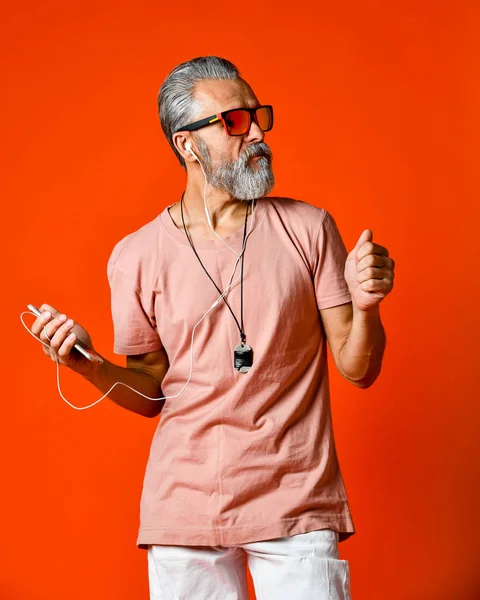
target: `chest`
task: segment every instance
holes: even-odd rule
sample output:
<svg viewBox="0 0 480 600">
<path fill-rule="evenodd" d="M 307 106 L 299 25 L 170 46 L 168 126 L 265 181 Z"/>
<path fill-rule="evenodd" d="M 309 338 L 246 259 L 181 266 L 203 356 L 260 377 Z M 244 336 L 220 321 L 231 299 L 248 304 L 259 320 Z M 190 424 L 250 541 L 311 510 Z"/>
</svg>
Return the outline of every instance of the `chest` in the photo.
<svg viewBox="0 0 480 600">
<path fill-rule="evenodd" d="M 274 337 L 281 337 L 286 351 L 292 351 L 318 325 L 319 319 L 311 273 L 307 256 L 303 249 L 285 238 L 265 245 L 260 238 L 248 242 L 244 258 L 243 273 L 243 314 L 244 326 L 249 342 L 257 346 L 271 344 Z M 237 319 L 241 323 L 242 296 L 241 273 L 241 263 L 233 252 L 224 246 L 198 252 L 202 265 L 190 247 L 185 246 L 160 263 L 152 292 L 159 335 L 168 353 L 175 353 L 180 345 L 185 345 L 193 329 L 220 296 L 209 275 L 222 292 L 232 283 L 225 297 Z M 218 342 L 223 334 L 227 344 L 238 337 L 238 327 L 225 303 L 221 299 L 198 326 L 204 331 L 210 327 Z"/>
</svg>

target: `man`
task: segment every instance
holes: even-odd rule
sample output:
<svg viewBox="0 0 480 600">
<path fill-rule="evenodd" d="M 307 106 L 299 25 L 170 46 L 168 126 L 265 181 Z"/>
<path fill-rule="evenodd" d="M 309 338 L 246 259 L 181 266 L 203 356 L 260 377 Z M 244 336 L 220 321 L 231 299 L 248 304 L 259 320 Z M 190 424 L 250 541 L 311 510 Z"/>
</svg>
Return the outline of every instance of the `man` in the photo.
<svg viewBox="0 0 480 600">
<path fill-rule="evenodd" d="M 169 74 L 159 93 L 159 112 L 163 130 L 188 178 L 184 194 L 147 224 L 117 242 L 108 263 L 116 353 L 126 355 L 126 369 L 108 362 L 96 366 L 70 350 L 77 339 L 67 337 L 74 324 L 47 313 L 36 320 L 31 330 L 49 343 L 51 356 L 80 373 L 119 405 L 151 418 L 163 412 L 154 435 L 144 481 L 138 547 L 147 549 L 151 599 L 246 600 L 245 564 L 247 559 L 258 600 L 350 598 L 349 561 L 339 559 L 337 544 L 355 533 L 334 441 L 330 406 L 326 340 L 341 376 L 359 388 L 370 387 L 379 375 L 386 340 L 379 313 L 379 303 L 393 289 L 394 263 L 386 248 L 372 242 L 372 232 L 366 229 L 348 255 L 332 214 L 301 201 L 267 196 L 273 189 L 272 153 L 263 138 L 273 125 L 273 107 L 261 104 L 232 62 L 216 57 L 200 57 L 179 65 Z M 92 348 L 87 332 L 76 325 L 79 339 Z M 41 310 L 57 313 L 45 304 Z M 125 385 L 110 389 L 116 381 Z"/>
</svg>

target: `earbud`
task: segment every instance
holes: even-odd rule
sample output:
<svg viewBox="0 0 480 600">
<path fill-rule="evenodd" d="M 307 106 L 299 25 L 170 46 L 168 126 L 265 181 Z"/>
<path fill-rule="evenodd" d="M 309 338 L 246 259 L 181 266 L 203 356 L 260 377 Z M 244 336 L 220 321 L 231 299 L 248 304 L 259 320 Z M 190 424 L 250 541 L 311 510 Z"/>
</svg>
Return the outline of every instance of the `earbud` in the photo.
<svg viewBox="0 0 480 600">
<path fill-rule="evenodd" d="M 198 158 L 192 148 L 189 142 L 186 142 L 185 147 L 196 160 L 197 161 L 201 164 Z"/>
</svg>

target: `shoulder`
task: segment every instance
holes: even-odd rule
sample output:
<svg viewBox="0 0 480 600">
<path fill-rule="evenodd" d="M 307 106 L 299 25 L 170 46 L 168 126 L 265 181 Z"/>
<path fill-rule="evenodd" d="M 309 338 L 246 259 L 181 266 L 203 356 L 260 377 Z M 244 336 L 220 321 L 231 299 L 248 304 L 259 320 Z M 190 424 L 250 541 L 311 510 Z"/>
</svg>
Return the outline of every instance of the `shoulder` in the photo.
<svg viewBox="0 0 480 600">
<path fill-rule="evenodd" d="M 267 197 L 266 200 L 268 200 L 271 207 L 280 215 L 284 215 L 295 220 L 302 221 L 308 224 L 320 224 L 326 216 L 328 214 L 326 209 L 314 205 L 302 200 L 285 197 Z"/>
<path fill-rule="evenodd" d="M 325 208 L 316 206 L 305 201 L 291 198 L 281 197 L 266 197 L 270 204 L 269 213 L 279 221 L 279 226 L 291 232 L 296 236 L 306 236 L 305 240 L 309 245 L 316 240 L 323 228 L 325 219 L 330 215 Z"/>
<path fill-rule="evenodd" d="M 151 279 L 151 275 L 155 270 L 157 262 L 158 252 L 158 223 L 159 215 L 139 228 L 121 238 L 114 246 L 110 254 L 107 265 L 107 276 L 111 282 L 114 278 L 114 274 L 121 273 L 120 277 L 127 277 L 134 286 L 139 290 L 145 287 Z"/>
<path fill-rule="evenodd" d="M 316 206 L 302 200 L 280 197 L 266 197 L 270 202 L 269 212 L 272 216 L 273 226 L 283 229 L 288 232 L 289 237 L 305 249 L 305 253 L 314 262 L 318 259 L 320 250 L 327 245 L 339 246 L 343 248 L 344 244 L 335 219 L 331 212 L 323 207 Z"/>
<path fill-rule="evenodd" d="M 125 270 L 131 262 L 137 264 L 150 258 L 153 254 L 157 246 L 158 232 L 158 223 L 159 215 L 139 228 L 121 238 L 114 246 L 110 254 L 108 261 L 108 269 L 110 270 L 117 266 Z"/>
</svg>

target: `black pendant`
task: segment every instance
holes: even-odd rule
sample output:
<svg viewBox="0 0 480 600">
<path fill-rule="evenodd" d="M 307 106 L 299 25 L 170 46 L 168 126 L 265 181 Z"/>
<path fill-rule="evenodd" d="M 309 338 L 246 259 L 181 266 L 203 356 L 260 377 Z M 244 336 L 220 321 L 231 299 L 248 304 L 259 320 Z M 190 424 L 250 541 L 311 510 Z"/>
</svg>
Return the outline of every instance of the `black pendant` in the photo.
<svg viewBox="0 0 480 600">
<path fill-rule="evenodd" d="M 236 370 L 242 373 L 248 372 L 251 367 L 253 363 L 253 352 L 250 346 L 244 344 L 243 346 L 239 345 L 235 347 L 234 354 L 234 366 Z"/>
</svg>

